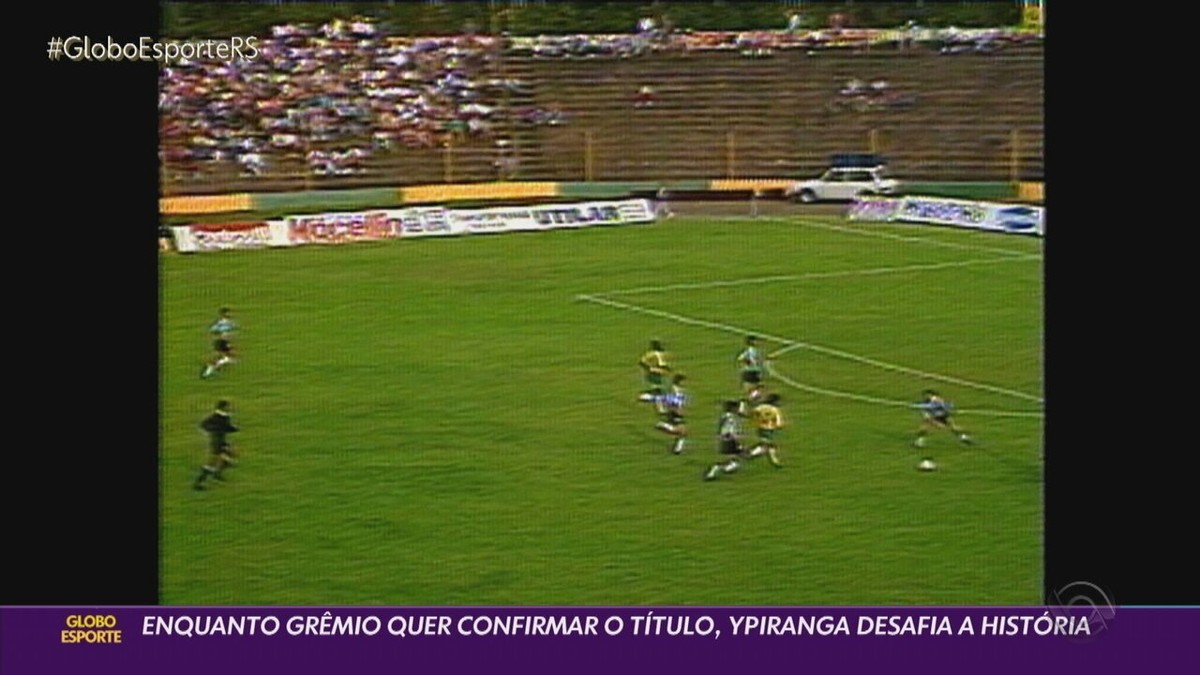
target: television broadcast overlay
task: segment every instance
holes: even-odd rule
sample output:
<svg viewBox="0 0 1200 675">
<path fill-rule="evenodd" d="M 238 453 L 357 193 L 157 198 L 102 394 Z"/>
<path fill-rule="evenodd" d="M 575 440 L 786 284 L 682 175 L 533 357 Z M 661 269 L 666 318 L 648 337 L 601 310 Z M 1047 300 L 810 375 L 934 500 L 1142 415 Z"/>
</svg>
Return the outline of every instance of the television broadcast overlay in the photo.
<svg viewBox="0 0 1200 675">
<path fill-rule="evenodd" d="M 1181 636 L 1200 630 L 1200 615 L 1193 611 L 1077 606 L 1073 607 L 813 608 L 751 607 L 694 608 L 660 607 L 626 608 L 276 607 L 2 608 L 4 673 L 81 672 L 96 668 L 129 673 L 209 673 L 216 667 L 228 672 L 438 672 L 495 671 L 498 664 L 520 661 L 536 664 L 537 672 L 606 673 L 615 666 L 708 672 L 751 662 L 794 668 L 797 657 L 817 672 L 856 672 L 869 668 L 886 671 L 899 662 L 921 662 L 927 672 L 1010 673 L 1022 668 L 1045 672 L 1059 667 L 1091 672 L 1122 672 L 1140 666 L 1152 672 L 1180 672 L 1194 650 L 1185 648 Z"/>
<path fill-rule="evenodd" d="M 151 61 L 165 63 L 174 63 L 196 59 L 251 60 L 257 58 L 256 37 L 232 37 L 224 40 L 184 41 L 174 41 L 160 42 L 144 36 L 129 42 L 115 41 L 111 35 L 102 39 L 94 39 L 90 36 L 71 35 L 66 37 L 56 36 L 47 40 L 47 56 L 50 61 L 101 61 L 120 62 Z"/>
<path fill-rule="evenodd" d="M 159 67 L 161 336 L 161 601 L 166 605 L 703 606 L 1033 605 L 1043 601 L 1043 120 L 1043 33 L 1010 2 L 940 15 L 901 2 L 854 14 L 786 3 L 708 4 L 416 3 L 339 12 L 339 6 L 280 3 L 241 13 L 231 6 L 164 5 L 164 40 L 257 35 L 255 60 L 192 59 Z"/>
<path fill-rule="evenodd" d="M 1027 667 L 1146 668 L 1145 643 L 1168 665 L 1196 612 L 1121 606 L 1102 580 L 1085 578 L 1046 597 L 1045 430 L 1055 405 L 1045 397 L 1045 54 L 1044 3 L 470 2 L 162 4 L 158 37 L 63 33 L 48 44 L 54 69 L 80 68 L 79 60 L 154 60 L 158 91 L 158 223 L 142 223 L 156 241 L 159 276 L 159 605 L 155 607 L 3 607 L 3 673 L 236 671 L 456 671 L 520 657 L 559 672 L 738 667 L 765 661 L 826 672 L 939 655 L 951 672 L 1008 672 Z M 196 46 L 239 41 L 242 56 Z"/>
</svg>

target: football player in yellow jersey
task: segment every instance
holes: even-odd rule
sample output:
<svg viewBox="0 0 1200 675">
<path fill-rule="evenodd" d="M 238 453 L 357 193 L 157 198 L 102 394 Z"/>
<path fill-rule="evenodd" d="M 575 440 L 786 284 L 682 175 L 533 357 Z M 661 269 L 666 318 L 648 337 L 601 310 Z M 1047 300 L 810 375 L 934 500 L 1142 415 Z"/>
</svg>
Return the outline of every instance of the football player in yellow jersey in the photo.
<svg viewBox="0 0 1200 675">
<path fill-rule="evenodd" d="M 757 431 L 758 441 L 757 445 L 750 451 L 749 456 L 752 458 L 767 454 L 774 468 L 781 468 L 782 465 L 778 457 L 778 448 L 775 438 L 776 434 L 784 425 L 783 419 L 778 406 L 781 400 L 778 394 L 772 393 L 765 398 L 764 402 L 754 407 L 751 413 Z"/>
<path fill-rule="evenodd" d="M 639 365 L 643 371 L 647 385 L 647 390 L 638 396 L 640 401 L 654 403 L 660 414 L 665 414 L 666 410 L 663 400 L 665 392 L 665 377 L 671 370 L 665 351 L 661 342 L 657 340 L 652 340 L 648 349 L 639 360 Z"/>
</svg>

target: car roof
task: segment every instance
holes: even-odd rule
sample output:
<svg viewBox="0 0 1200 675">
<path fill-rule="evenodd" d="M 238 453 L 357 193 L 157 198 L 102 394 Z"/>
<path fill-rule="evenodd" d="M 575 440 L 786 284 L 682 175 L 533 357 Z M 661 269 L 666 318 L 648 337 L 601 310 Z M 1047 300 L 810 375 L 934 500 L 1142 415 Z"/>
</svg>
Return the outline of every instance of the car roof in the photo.
<svg viewBox="0 0 1200 675">
<path fill-rule="evenodd" d="M 837 168 L 848 169 L 857 168 L 861 169 L 866 168 L 874 168 L 886 165 L 887 162 L 885 157 L 879 154 L 873 153 L 843 153 L 831 155 L 829 164 L 831 168 Z"/>
</svg>

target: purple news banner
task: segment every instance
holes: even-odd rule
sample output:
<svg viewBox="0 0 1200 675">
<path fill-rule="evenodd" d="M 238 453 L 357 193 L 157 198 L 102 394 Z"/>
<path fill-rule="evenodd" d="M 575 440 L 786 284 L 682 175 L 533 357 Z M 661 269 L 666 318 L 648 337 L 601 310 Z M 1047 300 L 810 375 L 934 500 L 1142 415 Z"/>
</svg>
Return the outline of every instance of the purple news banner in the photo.
<svg viewBox="0 0 1200 675">
<path fill-rule="evenodd" d="M 204 673 L 417 673 L 502 672 L 519 665 L 522 672 L 579 673 L 738 673 L 765 666 L 777 672 L 834 673 L 918 669 L 922 673 L 1195 673 L 1200 639 L 1200 608 L 1135 608 L 1077 604 L 1065 607 L 695 607 L 14 607 L 0 607 L 0 674 L 15 675 L 30 673 Z"/>
</svg>

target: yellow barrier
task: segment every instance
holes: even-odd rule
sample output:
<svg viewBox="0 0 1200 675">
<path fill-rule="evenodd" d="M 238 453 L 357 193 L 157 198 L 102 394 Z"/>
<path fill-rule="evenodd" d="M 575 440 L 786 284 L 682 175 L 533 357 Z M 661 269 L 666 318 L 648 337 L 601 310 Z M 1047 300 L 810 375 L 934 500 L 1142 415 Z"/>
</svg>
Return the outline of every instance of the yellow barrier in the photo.
<svg viewBox="0 0 1200 675">
<path fill-rule="evenodd" d="M 558 182 L 496 182 L 495 183 L 426 185 L 401 188 L 400 195 L 402 203 L 442 202 L 467 200 L 513 199 L 553 197 L 558 195 Z"/>
<path fill-rule="evenodd" d="M 1018 199 L 1022 201 L 1027 201 L 1040 203 L 1044 201 L 1044 183 L 1038 182 L 1021 182 L 1018 187 Z"/>
<path fill-rule="evenodd" d="M 780 190 L 788 188 L 796 181 L 789 179 L 719 179 L 710 181 L 710 189 L 714 191 L 725 191 Z"/>
<path fill-rule="evenodd" d="M 248 192 L 238 194 L 170 197 L 160 199 L 160 213 L 166 215 L 195 214 L 201 214 L 243 211 L 248 211 L 252 209 L 252 197 Z"/>
</svg>

